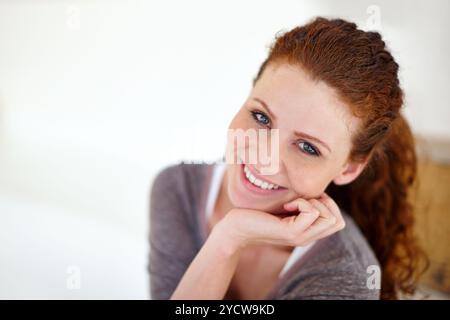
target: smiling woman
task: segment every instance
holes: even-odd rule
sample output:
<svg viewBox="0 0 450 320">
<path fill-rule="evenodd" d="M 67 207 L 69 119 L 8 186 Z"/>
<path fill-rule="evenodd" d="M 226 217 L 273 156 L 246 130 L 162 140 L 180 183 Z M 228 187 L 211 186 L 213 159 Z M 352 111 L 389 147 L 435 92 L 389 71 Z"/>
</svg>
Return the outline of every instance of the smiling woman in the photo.
<svg viewBox="0 0 450 320">
<path fill-rule="evenodd" d="M 339 19 L 317 18 L 311 22 L 277 37 L 255 78 L 250 94 L 229 125 L 229 129 L 259 132 L 278 130 L 277 140 L 268 137 L 269 143 L 278 144 L 277 155 L 271 154 L 270 159 L 279 159 L 276 174 L 264 174 L 265 164 L 259 161 L 253 163 L 246 157 L 231 157 L 240 161 L 205 165 L 174 165 L 163 170 L 154 181 L 151 199 L 150 261 L 151 295 L 156 299 L 396 299 L 400 293 L 413 294 L 419 274 L 423 272 L 426 260 L 413 235 L 413 212 L 407 197 L 416 173 L 416 157 L 411 130 L 400 112 L 403 104 L 403 93 L 399 85 L 397 65 L 378 33 L 359 30 L 355 24 Z M 230 140 L 229 147 L 236 155 L 257 153 L 260 145 L 245 140 L 242 151 L 236 141 Z"/>
</svg>

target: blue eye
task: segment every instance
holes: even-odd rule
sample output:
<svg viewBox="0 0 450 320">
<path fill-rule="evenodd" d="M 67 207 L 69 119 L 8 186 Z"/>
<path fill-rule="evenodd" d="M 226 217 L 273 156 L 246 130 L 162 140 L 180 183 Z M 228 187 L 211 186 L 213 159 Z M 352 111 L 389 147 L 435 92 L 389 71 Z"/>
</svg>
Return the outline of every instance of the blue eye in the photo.
<svg viewBox="0 0 450 320">
<path fill-rule="evenodd" d="M 270 124 L 270 120 L 269 119 L 264 113 L 257 111 L 253 111 L 251 112 L 253 117 L 257 122 L 266 126 Z"/>
<path fill-rule="evenodd" d="M 301 150 L 301 151 L 313 156 L 319 156 L 319 151 L 318 153 L 317 149 L 307 142 L 303 141 L 302 141 L 298 143 L 298 145 Z"/>
</svg>

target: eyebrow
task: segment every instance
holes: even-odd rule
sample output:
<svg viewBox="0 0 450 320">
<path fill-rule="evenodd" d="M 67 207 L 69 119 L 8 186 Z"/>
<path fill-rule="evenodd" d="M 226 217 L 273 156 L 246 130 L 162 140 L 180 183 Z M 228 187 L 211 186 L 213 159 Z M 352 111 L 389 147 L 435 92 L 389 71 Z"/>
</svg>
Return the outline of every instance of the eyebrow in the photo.
<svg viewBox="0 0 450 320">
<path fill-rule="evenodd" d="M 314 141 L 319 144 L 320 144 L 331 152 L 331 150 L 329 146 L 326 143 L 319 139 L 306 133 L 298 131 L 294 131 L 294 134 L 299 137 L 307 139 Z M 274 114 L 270 109 L 266 103 L 262 100 L 259 98 L 255 97 L 252 99 L 260 103 L 266 110 L 273 119 L 276 120 L 276 116 Z"/>
<path fill-rule="evenodd" d="M 331 152 L 331 150 L 329 146 L 326 143 L 319 139 L 315 137 L 305 133 L 304 132 L 294 131 L 294 134 L 299 137 L 305 138 L 316 142 L 316 143 L 320 144 L 327 149 L 328 149 L 329 152 Z"/>
<path fill-rule="evenodd" d="M 252 99 L 260 103 L 266 110 L 273 119 L 276 120 L 276 117 L 271 111 L 267 104 L 262 100 L 256 97 L 255 97 Z"/>
</svg>

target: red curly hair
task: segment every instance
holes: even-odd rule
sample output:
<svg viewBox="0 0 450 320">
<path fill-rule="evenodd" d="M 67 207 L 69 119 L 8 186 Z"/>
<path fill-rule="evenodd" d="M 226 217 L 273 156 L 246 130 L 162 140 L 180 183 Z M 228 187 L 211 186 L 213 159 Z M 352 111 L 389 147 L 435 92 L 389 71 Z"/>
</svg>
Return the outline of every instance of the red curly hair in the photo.
<svg viewBox="0 0 450 320">
<path fill-rule="evenodd" d="M 346 102 L 354 116 L 360 118 L 362 124 L 353 137 L 349 160 L 358 161 L 368 161 L 367 166 L 357 179 L 346 185 L 340 187 L 331 182 L 326 191 L 336 202 L 339 206 L 353 217 L 375 252 L 382 269 L 381 299 L 398 299 L 400 294 L 414 294 L 419 276 L 428 268 L 428 259 L 418 244 L 414 235 L 414 216 L 413 207 L 408 198 L 409 191 L 416 179 L 417 165 L 414 137 L 408 124 L 401 112 L 404 94 L 399 84 L 398 73 L 399 66 L 387 49 L 385 43 L 378 32 L 368 32 L 358 29 L 355 24 L 341 19 L 327 19 L 319 17 L 303 26 L 299 26 L 283 34 L 277 35 L 266 58 L 253 81 L 254 85 L 268 64 L 277 63 L 287 63 L 301 67 L 308 72 L 313 79 L 324 82 L 336 89 L 342 100 Z"/>
</svg>

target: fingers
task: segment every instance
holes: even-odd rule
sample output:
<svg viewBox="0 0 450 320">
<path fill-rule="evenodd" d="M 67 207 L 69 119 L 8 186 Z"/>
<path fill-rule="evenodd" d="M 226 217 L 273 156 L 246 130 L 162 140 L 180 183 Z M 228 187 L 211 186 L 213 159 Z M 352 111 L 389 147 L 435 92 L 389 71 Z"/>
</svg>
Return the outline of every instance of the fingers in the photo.
<svg viewBox="0 0 450 320">
<path fill-rule="evenodd" d="M 301 213 L 311 213 L 316 212 L 318 215 L 319 213 L 317 210 L 310 202 L 305 199 L 301 198 L 298 198 L 286 204 L 285 203 L 284 208 L 288 211 L 298 211 Z"/>
<path fill-rule="evenodd" d="M 310 237 L 309 242 L 315 241 L 326 237 L 344 228 L 345 226 L 345 222 L 342 216 L 341 211 L 336 202 L 325 193 L 324 192 L 318 200 L 314 200 L 314 204 L 318 206 L 324 210 L 326 210 L 329 214 L 333 215 L 334 219 L 331 219 L 330 222 L 333 221 L 333 223 L 328 227 L 319 227 L 304 236 Z"/>
<path fill-rule="evenodd" d="M 294 233 L 300 233 L 307 229 L 318 217 L 320 214 L 319 210 L 313 206 L 310 202 L 302 198 L 299 198 L 289 203 L 285 204 L 285 209 L 289 211 L 299 211 L 299 215 L 288 217 L 288 222 L 292 225 L 290 226 Z"/>
<path fill-rule="evenodd" d="M 320 214 L 316 221 L 308 228 L 303 232 L 302 237 L 302 241 L 307 244 L 317 239 L 326 234 L 331 234 L 338 230 L 335 225 L 337 220 L 334 214 L 331 213 L 327 206 L 326 206 L 318 200 L 313 199 L 309 201 L 312 201 L 313 205 L 317 207 L 320 212 Z"/>
<path fill-rule="evenodd" d="M 339 208 L 335 202 L 327 195 L 324 192 L 319 198 L 307 200 L 300 198 L 289 203 L 285 204 L 284 208 L 289 211 L 299 210 L 300 214 L 290 220 L 291 228 L 289 235 L 290 240 L 296 245 L 305 245 L 311 242 L 328 236 L 342 229 L 345 225 Z"/>
<path fill-rule="evenodd" d="M 310 202 L 318 209 L 320 213 L 318 221 L 319 220 L 325 220 L 328 222 L 326 223 L 334 224 L 336 221 L 336 217 L 330 210 L 326 205 L 317 199 L 311 199 Z M 316 222 L 318 223 L 322 222 L 320 221 Z"/>
<path fill-rule="evenodd" d="M 324 192 L 321 196 L 320 199 L 321 203 L 323 203 L 337 219 L 336 223 L 339 229 L 339 230 L 344 228 L 345 226 L 345 220 L 344 220 L 342 215 L 341 210 L 334 200 L 330 197 Z"/>
<path fill-rule="evenodd" d="M 285 209 L 289 211 L 299 211 L 298 215 L 283 219 L 284 221 L 288 223 L 287 230 L 285 237 L 295 245 L 299 245 L 302 240 L 302 236 L 311 225 L 317 220 L 320 215 L 320 211 L 309 201 L 303 198 L 299 198 L 294 200 L 289 203 L 285 204 Z"/>
</svg>

